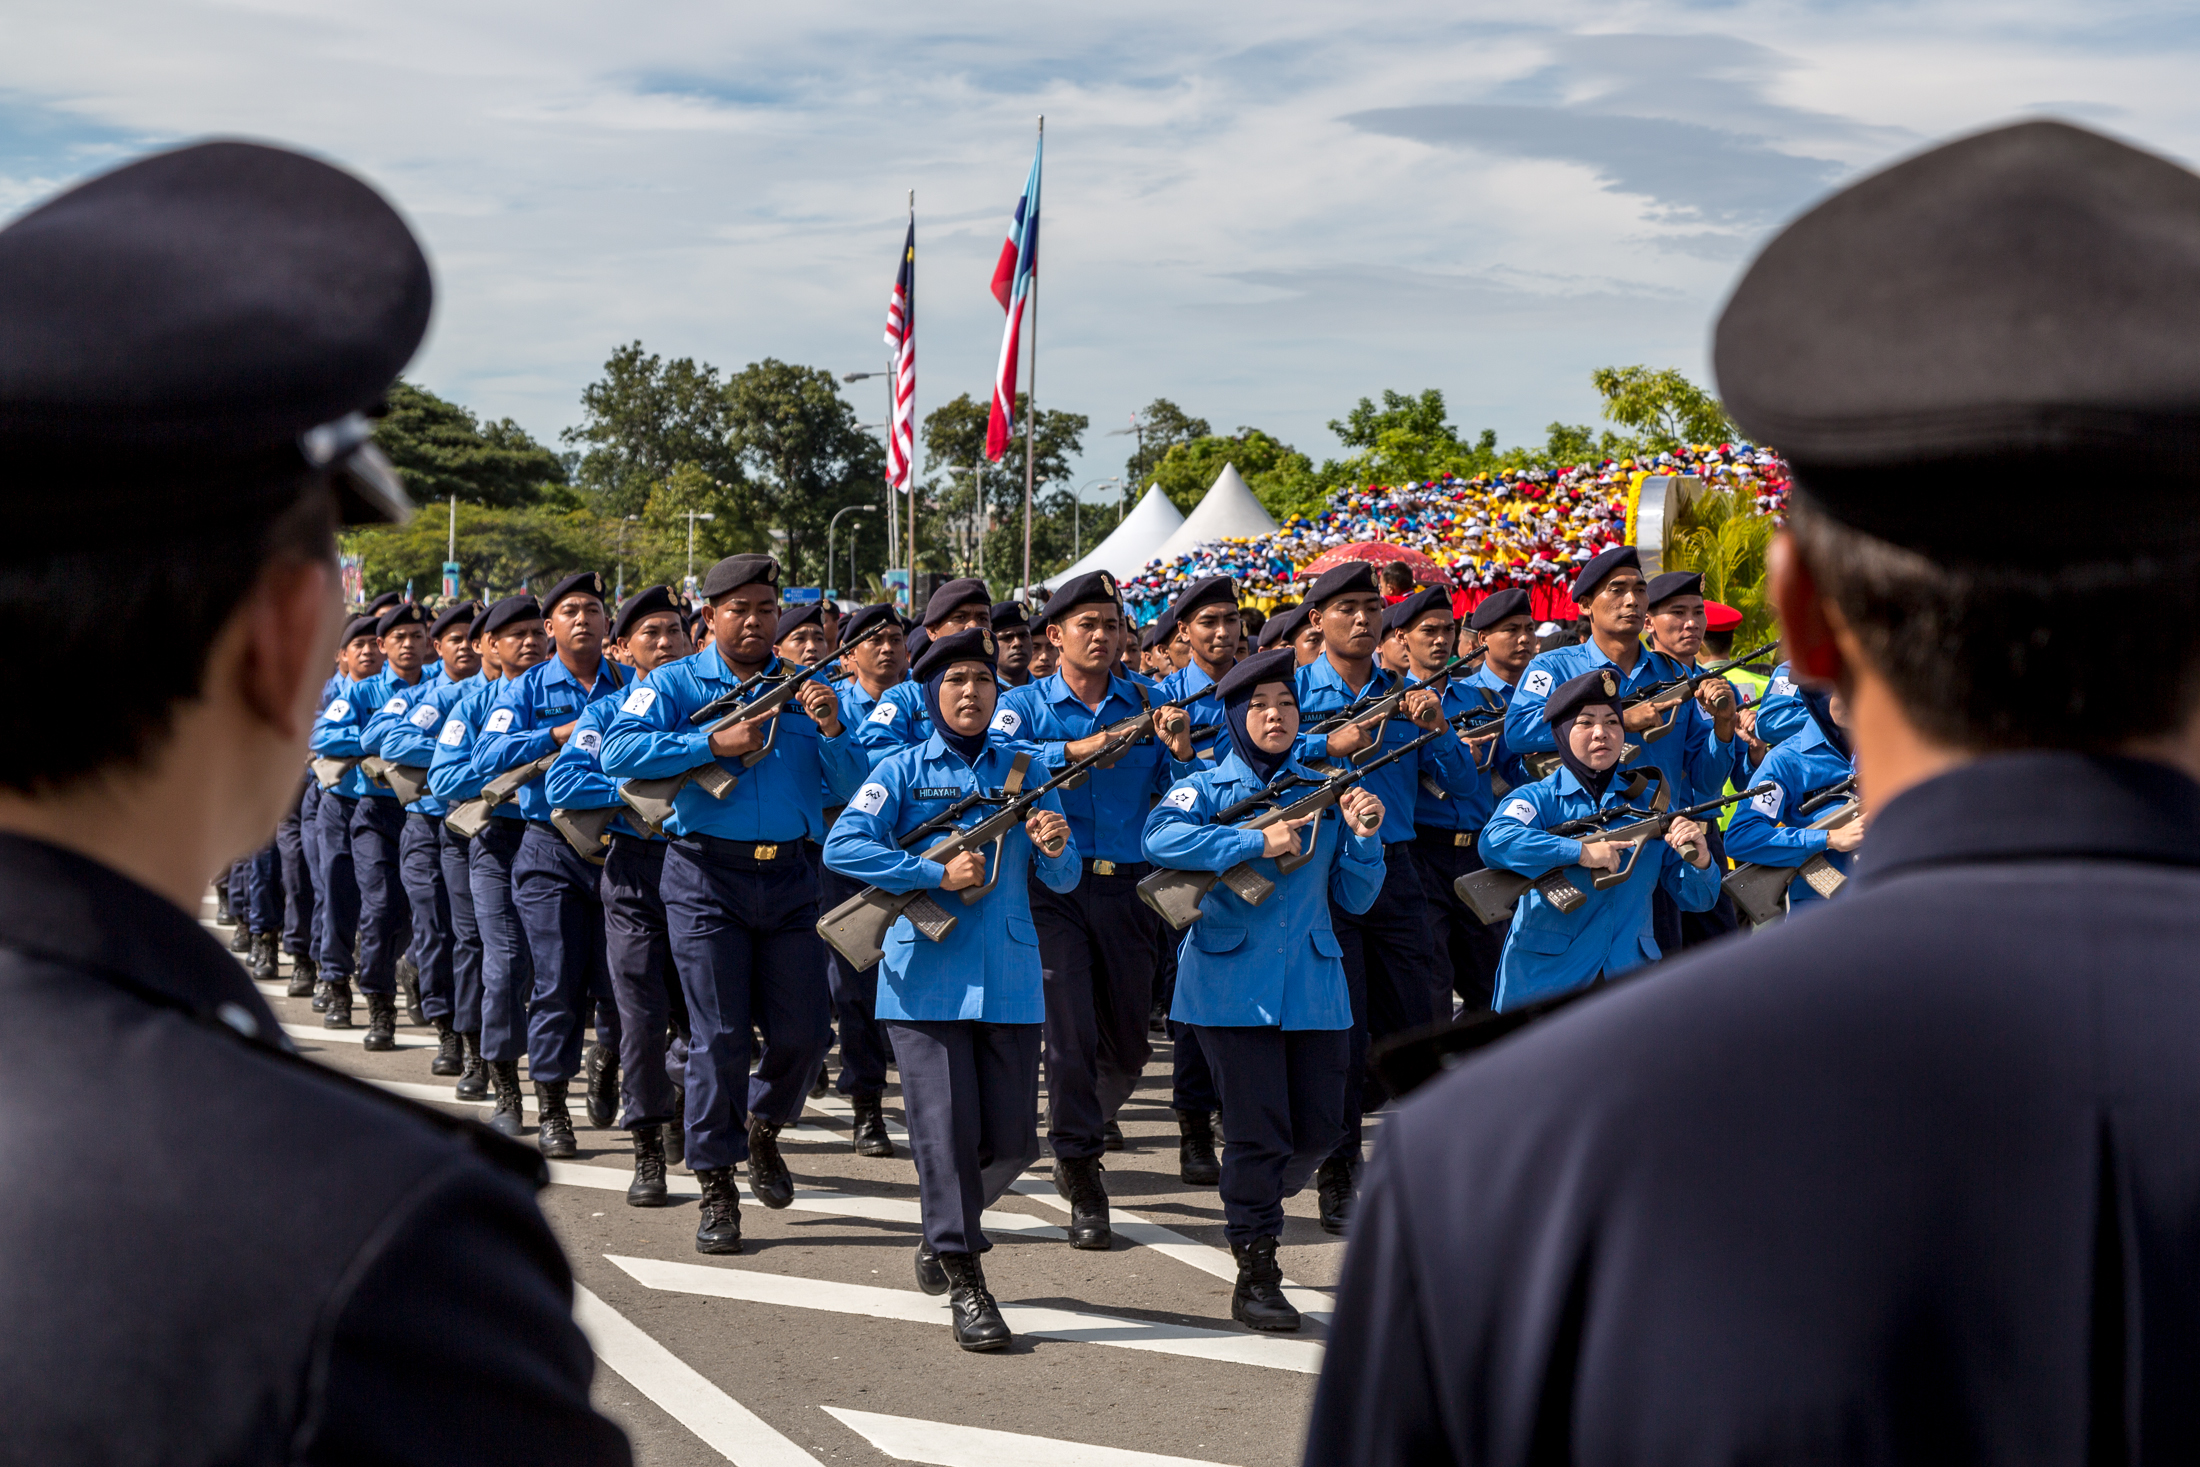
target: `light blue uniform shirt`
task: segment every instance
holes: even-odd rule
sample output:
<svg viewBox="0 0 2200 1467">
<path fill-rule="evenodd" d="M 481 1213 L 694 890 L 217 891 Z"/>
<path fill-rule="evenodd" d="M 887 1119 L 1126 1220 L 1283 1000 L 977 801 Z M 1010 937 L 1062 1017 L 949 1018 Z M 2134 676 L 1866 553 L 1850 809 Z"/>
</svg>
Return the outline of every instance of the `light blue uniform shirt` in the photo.
<svg viewBox="0 0 2200 1467">
<path fill-rule="evenodd" d="M 918 936 L 906 917 L 895 920 L 884 943 L 874 1015 L 881 1020 L 941 1021 L 972 1020 L 1004 1024 L 1039 1024 L 1044 1018 L 1043 972 L 1029 905 L 1027 873 L 1035 867 L 1043 884 L 1060 893 L 1073 889 L 1083 874 L 1074 836 L 1056 857 L 1035 852 L 1020 823 L 1003 840 L 993 890 L 966 906 L 960 894 L 940 891 L 946 868 L 898 845 L 898 841 L 971 791 L 1002 789 L 1018 753 L 1033 755 L 1023 786 L 1030 789 L 1040 778 L 1036 749 L 993 732 L 973 765 L 936 736 L 881 760 L 849 802 L 825 843 L 824 864 L 847 877 L 895 893 L 930 891 L 941 908 L 957 918 L 955 929 L 937 943 Z M 993 812 L 981 805 L 963 814 L 958 824 L 966 830 Z M 1057 796 L 1049 793 L 1037 808 L 1061 811 Z M 916 842 L 921 848 L 947 835 L 943 829 Z"/>
<path fill-rule="evenodd" d="M 807 838 L 823 841 L 825 792 L 845 800 L 864 780 L 869 760 L 845 723 L 838 737 L 826 739 L 797 699 L 788 701 L 780 711 L 770 752 L 752 768 L 744 769 L 737 758 L 715 761 L 738 780 L 721 800 L 691 782 L 680 788 L 666 829 L 673 836 L 699 834 L 730 840 L 778 843 Z M 615 781 L 669 777 L 711 763 L 710 728 L 691 725 L 689 716 L 740 685 L 714 643 L 692 656 L 660 667 L 623 697 L 606 728 L 600 760 L 603 773 Z M 775 677 L 786 665 L 775 657 L 764 671 Z"/>
<path fill-rule="evenodd" d="M 933 730 L 924 704 L 922 684 L 911 679 L 885 689 L 878 699 L 871 701 L 862 720 L 849 726 L 855 742 L 864 752 L 869 763 L 874 766 L 890 754 L 920 744 L 932 736 Z"/>
<path fill-rule="evenodd" d="M 1143 860 L 1141 833 L 1152 802 L 1176 780 L 1198 769 L 1196 760 L 1179 764 L 1164 745 L 1150 736 L 1124 750 L 1111 769 L 1095 769 L 1077 789 L 1067 792 L 1062 801 L 1077 849 L 1086 857 L 1120 863 Z M 1151 686 L 1116 674 L 1098 711 L 1086 706 L 1058 672 L 1042 680 L 1003 693 L 991 729 L 1009 737 L 1040 745 L 1048 778 L 1067 765 L 1066 745 L 1164 702 Z"/>
<path fill-rule="evenodd" d="M 1544 715 L 1550 694 L 1569 680 L 1600 668 L 1613 670 L 1622 700 L 1651 684 L 1686 675 L 1693 670 L 1670 657 L 1643 646 L 1631 670 L 1624 673 L 1592 641 L 1554 649 L 1532 658 L 1508 707 L 1505 732 L 1508 745 L 1518 755 L 1556 750 L 1555 736 Z M 1676 807 L 1698 803 L 1719 796 L 1733 772 L 1737 739 L 1717 741 L 1710 718 L 1691 696 L 1673 710 L 1674 727 L 1655 742 L 1644 742 L 1642 733 L 1628 732 L 1626 742 L 1641 744 L 1642 752 L 1624 768 L 1658 767 L 1672 783 L 1671 803 Z"/>
<path fill-rule="evenodd" d="M 621 692 L 630 680 L 622 667 L 606 658 L 599 665 L 593 683 L 587 686 L 555 655 L 516 677 L 500 681 L 472 748 L 475 771 L 485 779 L 538 760 L 558 749 L 554 728 L 575 720 L 588 705 Z M 548 820 L 552 806 L 543 778 L 523 785 L 513 803 L 521 819 Z"/>
<path fill-rule="evenodd" d="M 431 694 L 440 682 L 438 674 L 422 669 L 414 683 L 406 684 L 392 669 L 387 669 L 368 683 L 379 703 L 369 714 L 360 736 L 360 746 L 364 754 L 389 759 L 385 746 L 389 733 L 419 701 Z M 383 783 L 367 781 L 367 792 L 375 797 L 395 799 L 395 792 Z M 367 687 L 361 687 L 362 699 L 367 695 Z"/>
<path fill-rule="evenodd" d="M 1463 744 L 1447 731 L 1412 755 L 1396 760 L 1369 776 L 1363 783 L 1381 802 L 1386 813 L 1378 834 L 1384 845 L 1410 841 L 1416 833 L 1415 815 L 1421 777 L 1426 774 L 1455 798 L 1463 791 L 1471 793 L 1477 778 Z M 1396 686 L 1398 677 L 1375 663 L 1368 683 L 1355 689 L 1325 653 L 1296 672 L 1296 687 L 1302 728 L 1310 729 L 1315 723 L 1354 704 L 1373 689 L 1385 693 Z M 1400 716 L 1383 722 L 1380 753 L 1389 751 L 1420 736 L 1424 730 Z M 1295 753 L 1299 761 L 1331 761 L 1327 753 L 1327 734 L 1302 733 Z"/>
<path fill-rule="evenodd" d="M 1179 704 L 1184 707 L 1193 726 L 1215 725 L 1216 733 L 1196 741 L 1195 753 L 1203 765 L 1216 768 L 1230 756 L 1234 737 L 1220 700 L 1215 694 L 1216 680 L 1208 676 L 1195 659 L 1160 680 L 1156 687 L 1160 701 Z"/>
<path fill-rule="evenodd" d="M 1299 837 L 1303 844 L 1310 832 L 1315 841 L 1313 858 L 1289 875 L 1279 875 L 1274 859 L 1262 856 L 1263 835 L 1212 822 L 1219 812 L 1262 790 L 1266 783 L 1235 751 L 1216 767 L 1179 780 L 1145 821 L 1143 841 L 1146 858 L 1158 866 L 1187 871 L 1225 871 L 1247 860 L 1277 887 L 1259 907 L 1250 906 L 1219 882 L 1202 899 L 1203 914 L 1182 938 L 1171 1019 L 1183 1023 L 1224 1027 L 1259 1026 L 1298 1030 L 1348 1030 L 1353 1020 L 1341 948 L 1332 926 L 1331 902 L 1356 915 L 1373 904 L 1385 878 L 1384 854 L 1379 837 L 1349 831 L 1333 806 Z M 1314 775 L 1294 759 L 1276 772 Z"/>
<path fill-rule="evenodd" d="M 1494 807 L 1496 780 L 1502 779 L 1508 789 L 1532 782 L 1520 758 L 1506 745 L 1501 720 L 1481 732 L 1497 732 L 1497 738 L 1484 748 L 1478 763 L 1461 740 L 1463 754 L 1474 767 L 1470 784 L 1438 785 L 1446 791 L 1441 799 L 1429 789 L 1430 778 L 1417 781 L 1415 788 L 1414 827 L 1439 831 L 1480 830 Z M 1479 666 L 1469 676 L 1448 678 L 1441 700 L 1447 722 L 1468 713 L 1477 724 L 1499 717 L 1514 688 Z"/>
<path fill-rule="evenodd" d="M 376 693 L 381 674 L 365 679 L 343 678 L 337 683 L 333 697 L 324 704 L 311 736 L 310 745 L 315 756 L 342 759 L 358 759 L 365 754 L 361 741 L 369 715 L 377 705 Z M 363 797 L 376 788 L 355 766 L 326 792 L 352 798 Z"/>
<path fill-rule="evenodd" d="M 448 807 L 478 795 L 485 780 L 474 769 L 472 755 L 477 732 L 501 680 L 479 675 L 455 686 L 458 695 L 448 706 L 430 766 L 429 789 Z M 491 812 L 500 818 L 520 819 L 511 801 Z"/>
<path fill-rule="evenodd" d="M 1794 868 L 1821 852 L 1836 869 L 1847 875 L 1854 855 L 1827 851 L 1828 832 L 1807 830 L 1807 822 L 1795 825 L 1797 807 L 1807 796 L 1847 778 L 1854 770 L 1853 761 L 1838 754 L 1814 720 L 1806 718 L 1804 729 L 1774 748 L 1757 770 L 1753 783 L 1777 786 L 1741 805 L 1725 836 L 1726 852 L 1733 861 Z M 1791 909 L 1824 899 L 1799 880 L 1788 887 Z M 1813 821 L 1828 812 L 1822 809 L 1808 817 Z"/>
<path fill-rule="evenodd" d="M 1784 662 L 1775 668 L 1756 716 L 1755 735 L 1763 743 L 1776 746 L 1799 734 L 1811 721 L 1807 706 L 1802 699 L 1799 686 L 1793 680 L 1789 664 Z"/>
<path fill-rule="evenodd" d="M 455 683 L 444 676 L 424 680 L 413 693 L 403 713 L 386 721 L 381 713 L 370 724 L 367 739 L 376 744 L 376 752 L 393 764 L 431 770 L 439 746 L 437 740 L 452 706 L 481 679 L 479 673 Z M 448 802 L 429 791 L 407 808 L 427 815 L 440 816 L 448 812 Z"/>
<path fill-rule="evenodd" d="M 1591 884 L 1596 874 L 1578 866 L 1582 840 L 1548 833 L 1550 828 L 1626 802 L 1619 794 L 1625 778 L 1615 775 L 1600 802 L 1563 767 L 1550 777 L 1509 794 L 1484 827 L 1478 849 L 1486 865 L 1534 877 L 1561 867 L 1589 899 L 1571 915 L 1558 912 L 1533 888 L 1520 896 L 1501 956 L 1494 1007 L 1502 1011 L 1577 989 L 1657 959 L 1662 955 L 1652 932 L 1652 894 L 1661 885 L 1684 911 L 1708 911 L 1717 901 L 1721 874 L 1714 863 L 1698 870 L 1661 839 L 1643 844 L 1627 881 L 1600 893 Z"/>
<path fill-rule="evenodd" d="M 551 809 L 584 810 L 624 807 L 616 782 L 603 773 L 600 758 L 605 730 L 618 712 L 619 699 L 601 698 L 587 705 L 566 745 L 560 751 L 542 782 Z M 624 813 L 612 822 L 611 830 L 637 838 L 664 839 L 663 835 L 646 837 Z M 646 675 L 634 680 L 637 686 L 646 680 Z"/>
</svg>

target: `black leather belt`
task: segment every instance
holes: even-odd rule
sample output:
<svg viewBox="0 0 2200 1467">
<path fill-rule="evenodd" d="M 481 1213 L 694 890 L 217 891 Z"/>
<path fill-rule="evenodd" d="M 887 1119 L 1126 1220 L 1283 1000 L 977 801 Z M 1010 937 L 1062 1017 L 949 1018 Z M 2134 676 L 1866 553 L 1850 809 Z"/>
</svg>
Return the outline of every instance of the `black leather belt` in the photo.
<svg viewBox="0 0 2200 1467">
<path fill-rule="evenodd" d="M 1095 858 L 1085 858 L 1082 862 L 1083 870 L 1089 874 L 1103 876 L 1116 876 L 1138 879 L 1142 878 L 1152 870 L 1151 864 L 1143 861 L 1130 861 L 1118 862 Z"/>
<path fill-rule="evenodd" d="M 1476 843 L 1479 832 L 1467 830 L 1449 830 L 1417 829 L 1413 844 L 1421 848 L 1435 850 L 1473 849 Z"/>
<path fill-rule="evenodd" d="M 805 864 L 804 839 L 799 836 L 779 842 L 734 841 L 703 834 L 690 834 L 676 837 L 673 843 L 691 852 L 717 862 L 746 867 L 769 867 Z"/>
</svg>

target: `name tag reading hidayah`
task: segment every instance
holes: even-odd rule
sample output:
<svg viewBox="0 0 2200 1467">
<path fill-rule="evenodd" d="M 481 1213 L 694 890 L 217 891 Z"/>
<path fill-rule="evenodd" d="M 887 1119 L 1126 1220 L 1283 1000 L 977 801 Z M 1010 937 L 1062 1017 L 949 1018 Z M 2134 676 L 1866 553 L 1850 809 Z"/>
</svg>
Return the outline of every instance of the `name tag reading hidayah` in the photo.
<svg viewBox="0 0 2200 1467">
<path fill-rule="evenodd" d="M 959 787 L 920 787 L 913 792 L 917 799 L 957 799 L 965 792 Z"/>
</svg>

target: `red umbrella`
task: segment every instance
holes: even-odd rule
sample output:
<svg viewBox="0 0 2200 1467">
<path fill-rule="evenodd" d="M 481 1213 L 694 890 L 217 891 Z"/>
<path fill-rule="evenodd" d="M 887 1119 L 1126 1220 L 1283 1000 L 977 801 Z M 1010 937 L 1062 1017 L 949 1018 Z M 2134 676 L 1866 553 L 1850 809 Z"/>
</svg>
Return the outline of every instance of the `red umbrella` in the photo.
<svg viewBox="0 0 2200 1467">
<path fill-rule="evenodd" d="M 1325 551 L 1297 571 L 1298 578 L 1310 579 L 1336 567 L 1356 561 L 1377 565 L 1393 562 L 1404 564 L 1412 574 L 1417 584 L 1451 586 L 1455 583 L 1449 571 L 1420 551 L 1380 541 L 1350 543 Z"/>
</svg>

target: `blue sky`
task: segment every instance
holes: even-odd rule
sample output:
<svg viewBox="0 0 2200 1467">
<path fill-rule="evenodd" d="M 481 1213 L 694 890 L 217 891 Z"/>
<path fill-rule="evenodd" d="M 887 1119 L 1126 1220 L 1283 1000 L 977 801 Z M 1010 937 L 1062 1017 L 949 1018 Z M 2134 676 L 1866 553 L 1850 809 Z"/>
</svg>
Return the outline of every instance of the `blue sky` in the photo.
<svg viewBox="0 0 2200 1467">
<path fill-rule="evenodd" d="M 1258 425 L 1321 457 L 1337 451 L 1324 423 L 1381 389 L 1442 388 L 1461 428 L 1537 440 L 1545 422 L 1593 418 L 1592 368 L 1639 361 L 1705 376 L 1708 328 L 1738 268 L 1768 232 L 1831 186 L 1937 138 L 2037 112 L 2083 120 L 2182 158 L 2200 157 L 2199 26 L 2169 5 L 1619 3 L 1304 5 L 919 6 L 381 0 L 346 6 L 291 0 L 11 0 L 0 20 L 0 215 L 137 151 L 216 134 L 281 140 L 341 161 L 380 185 L 415 222 L 438 269 L 439 308 L 415 378 L 489 416 L 509 415 L 553 443 L 610 349 L 627 340 L 731 368 L 767 356 L 848 371 L 881 365 L 883 312 L 912 187 L 920 216 L 920 409 L 988 387 L 1001 321 L 986 285 L 1044 111 L 1048 141 L 1039 398 L 1092 417 L 1084 475 L 1117 474 L 1127 441 L 1102 435 L 1159 394 L 1227 429 Z M 850 388 L 867 422 L 884 415 L 883 383 Z"/>
</svg>

